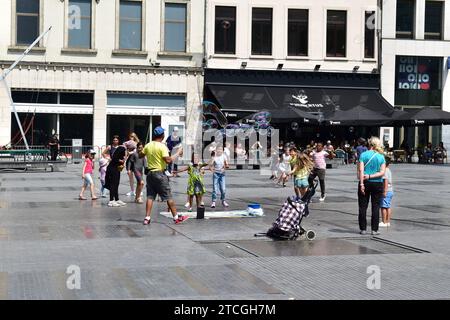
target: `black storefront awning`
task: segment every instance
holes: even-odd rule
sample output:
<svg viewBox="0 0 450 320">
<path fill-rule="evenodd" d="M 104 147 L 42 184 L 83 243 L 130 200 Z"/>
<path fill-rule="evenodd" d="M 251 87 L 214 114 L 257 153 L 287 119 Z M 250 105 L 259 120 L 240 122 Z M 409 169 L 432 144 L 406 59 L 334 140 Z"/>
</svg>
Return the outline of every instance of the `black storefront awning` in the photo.
<svg viewBox="0 0 450 320">
<path fill-rule="evenodd" d="M 427 126 L 442 125 L 446 125 L 450 124 L 450 113 L 437 108 L 428 107 L 424 107 L 419 109 L 407 111 L 396 111 L 392 117 L 396 126 Z"/>
<path fill-rule="evenodd" d="M 345 119 L 347 125 L 365 125 L 361 121 L 366 120 L 350 110 L 359 107 L 366 111 L 366 114 L 370 114 L 375 121 L 379 114 L 379 120 L 385 120 L 395 109 L 386 101 L 376 89 L 366 88 L 357 88 L 353 89 L 343 88 L 321 88 L 274 86 L 228 85 L 211 84 L 206 87 L 224 111 L 238 111 L 257 112 L 266 110 L 272 113 L 272 121 L 276 122 L 293 117 L 298 118 L 307 117 L 311 114 L 311 119 L 315 119 L 321 113 L 322 120 L 333 121 L 333 116 L 339 117 L 336 121 L 342 120 L 343 111 L 349 111 L 344 114 L 349 118 Z"/>
<path fill-rule="evenodd" d="M 391 113 L 383 114 L 362 106 L 357 106 L 353 108 L 348 110 L 340 110 L 330 113 L 326 115 L 324 120 L 325 124 L 330 125 L 353 126 L 357 125 L 374 126 L 390 126 L 393 122 L 392 115 L 393 110 Z"/>
</svg>

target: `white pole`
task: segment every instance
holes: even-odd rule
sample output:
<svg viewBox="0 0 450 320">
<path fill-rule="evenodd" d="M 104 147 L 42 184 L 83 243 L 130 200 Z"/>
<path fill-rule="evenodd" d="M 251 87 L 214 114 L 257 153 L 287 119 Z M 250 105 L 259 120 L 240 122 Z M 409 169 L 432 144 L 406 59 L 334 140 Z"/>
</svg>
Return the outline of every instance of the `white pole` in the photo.
<svg viewBox="0 0 450 320">
<path fill-rule="evenodd" d="M 16 120 L 22 136 L 23 140 L 25 144 L 26 150 L 29 150 L 29 146 L 25 135 L 22 126 L 12 98 L 11 91 L 9 87 L 6 82 L 6 78 L 11 71 L 15 68 L 18 63 L 23 60 L 23 59 L 36 44 L 51 30 L 52 26 L 50 26 L 47 30 L 38 37 L 24 52 L 3 74 L 4 75 L 0 75 L 0 81 L 4 81 L 3 82 L 7 91 L 11 106 L 15 115 Z"/>
<path fill-rule="evenodd" d="M 34 41 L 22 54 L 4 73 L 4 74 L 0 76 L 0 80 L 4 80 L 6 77 L 15 67 L 31 50 L 51 29 L 52 27 L 51 25 L 49 28 Z"/>
</svg>

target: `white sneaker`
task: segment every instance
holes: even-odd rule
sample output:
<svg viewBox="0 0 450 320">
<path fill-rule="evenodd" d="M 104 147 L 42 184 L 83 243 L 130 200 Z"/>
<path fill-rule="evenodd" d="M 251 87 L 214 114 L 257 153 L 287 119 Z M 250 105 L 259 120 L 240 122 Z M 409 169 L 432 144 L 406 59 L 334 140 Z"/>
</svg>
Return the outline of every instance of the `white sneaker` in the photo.
<svg viewBox="0 0 450 320">
<path fill-rule="evenodd" d="M 390 222 L 385 225 L 388 227 L 392 226 L 390 224 Z"/>
<path fill-rule="evenodd" d="M 190 203 L 188 202 L 186 202 L 184 206 L 185 208 L 189 208 L 190 207 Z"/>
<path fill-rule="evenodd" d="M 120 205 L 115 201 L 109 201 L 108 204 L 109 207 L 119 207 Z"/>
<path fill-rule="evenodd" d="M 116 203 L 120 206 L 125 206 L 126 204 L 126 203 L 120 200 L 116 201 Z"/>
<path fill-rule="evenodd" d="M 222 203 L 224 207 L 229 207 L 229 204 L 224 200 L 223 199 Z"/>
<path fill-rule="evenodd" d="M 386 223 L 380 222 L 379 225 L 379 227 L 387 227 L 388 225 Z"/>
<path fill-rule="evenodd" d="M 323 202 L 325 200 L 326 196 L 325 194 L 323 197 L 320 197 L 319 201 Z"/>
<path fill-rule="evenodd" d="M 131 196 L 135 196 L 135 192 L 133 191 L 131 191 L 127 193 L 126 196 L 131 197 Z"/>
<path fill-rule="evenodd" d="M 216 207 L 216 203 L 213 201 L 211 204 L 211 208 L 215 208 Z"/>
</svg>

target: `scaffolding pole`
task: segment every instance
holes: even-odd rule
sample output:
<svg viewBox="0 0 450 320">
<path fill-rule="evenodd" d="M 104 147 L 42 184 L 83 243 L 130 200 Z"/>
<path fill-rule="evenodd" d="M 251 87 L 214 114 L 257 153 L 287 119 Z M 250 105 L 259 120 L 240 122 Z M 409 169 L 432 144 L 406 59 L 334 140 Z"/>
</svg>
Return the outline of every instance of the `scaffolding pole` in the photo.
<svg viewBox="0 0 450 320">
<path fill-rule="evenodd" d="M 24 132 L 12 97 L 11 91 L 6 81 L 6 78 L 11 71 L 16 67 L 31 50 L 51 29 L 52 27 L 51 25 L 47 30 L 38 37 L 22 54 L 0 77 L 0 81 L 2 81 L 7 91 L 11 106 L 17 122 L 20 131 L 25 144 L 26 150 L 29 150 L 29 146 Z"/>
</svg>

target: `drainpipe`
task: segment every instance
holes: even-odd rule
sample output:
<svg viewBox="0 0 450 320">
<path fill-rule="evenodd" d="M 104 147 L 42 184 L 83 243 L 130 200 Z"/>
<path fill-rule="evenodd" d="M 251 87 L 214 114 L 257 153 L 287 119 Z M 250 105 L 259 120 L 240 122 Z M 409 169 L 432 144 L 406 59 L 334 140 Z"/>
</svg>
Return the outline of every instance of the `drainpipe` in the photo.
<svg viewBox="0 0 450 320">
<path fill-rule="evenodd" d="M 382 38 L 383 18 L 383 0 L 377 0 L 378 4 L 377 4 L 379 11 L 379 18 L 377 31 L 378 35 L 378 71 L 381 76 L 382 62 Z"/>
<path fill-rule="evenodd" d="M 203 44 L 203 54 L 202 67 L 204 70 L 207 65 L 208 60 L 207 57 L 207 47 L 206 43 L 207 39 L 206 35 L 207 25 L 207 16 L 208 0 L 205 0 L 204 11 L 204 25 Z"/>
</svg>

